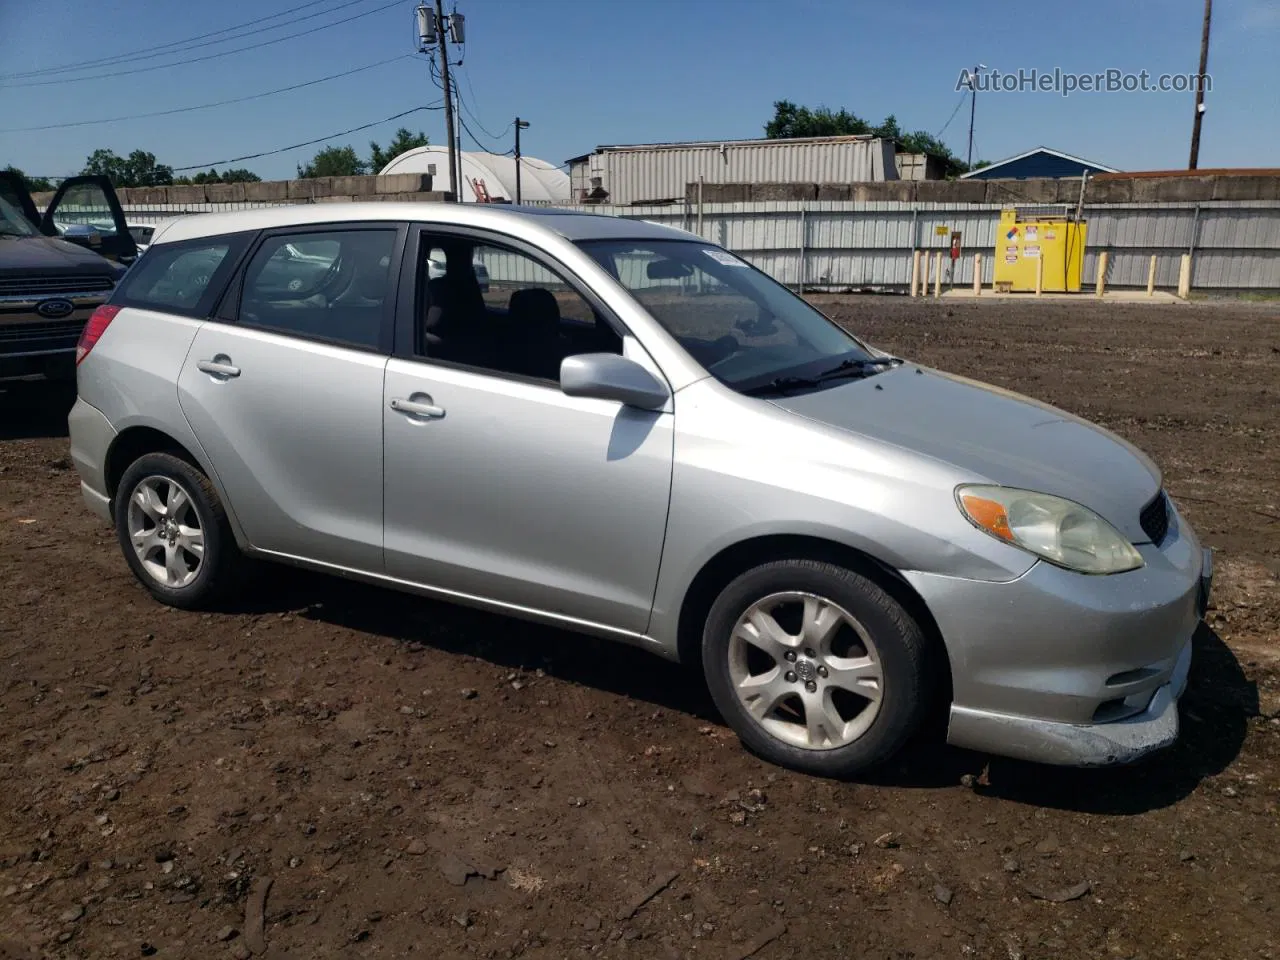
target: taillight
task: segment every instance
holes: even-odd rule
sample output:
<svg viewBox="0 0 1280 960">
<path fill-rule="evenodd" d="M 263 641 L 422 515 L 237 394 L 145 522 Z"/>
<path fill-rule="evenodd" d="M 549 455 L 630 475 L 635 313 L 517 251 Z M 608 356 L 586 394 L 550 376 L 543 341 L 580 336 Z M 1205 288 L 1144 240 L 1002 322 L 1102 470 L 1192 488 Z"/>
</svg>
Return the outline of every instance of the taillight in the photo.
<svg viewBox="0 0 1280 960">
<path fill-rule="evenodd" d="M 76 364 L 78 365 L 91 350 L 106 330 L 112 320 L 122 309 L 120 305 L 104 304 L 97 307 L 87 322 L 80 336 L 76 350 Z"/>
</svg>

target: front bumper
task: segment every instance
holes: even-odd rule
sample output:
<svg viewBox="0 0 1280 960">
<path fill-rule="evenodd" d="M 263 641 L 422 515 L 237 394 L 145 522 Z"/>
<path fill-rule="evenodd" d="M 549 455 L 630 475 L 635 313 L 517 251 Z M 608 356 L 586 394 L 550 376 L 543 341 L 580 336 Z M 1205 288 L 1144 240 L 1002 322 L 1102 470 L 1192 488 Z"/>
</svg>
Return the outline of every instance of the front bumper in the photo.
<svg viewBox="0 0 1280 960">
<path fill-rule="evenodd" d="M 1017 580 L 1007 583 L 984 583 L 920 574 L 907 575 L 934 614 L 951 658 L 953 695 L 948 743 L 995 754 L 1054 764 L 1089 766 L 1130 762 L 1175 742 L 1179 731 L 1177 701 L 1185 688 L 1191 661 L 1191 640 L 1208 606 L 1213 574 L 1211 553 L 1201 547 L 1192 530 L 1175 515 L 1163 546 L 1141 545 L 1146 565 L 1136 572 L 1093 578 L 1039 563 Z"/>
<path fill-rule="evenodd" d="M 1068 724 L 952 706 L 947 737 L 949 743 L 969 749 L 1048 764 L 1087 767 L 1130 763 L 1175 743 L 1179 733 L 1178 701 L 1185 689 L 1192 660 L 1192 645 L 1189 638 L 1177 659 L 1169 681 L 1156 690 L 1147 706 L 1141 713 L 1112 722 L 1091 724 Z"/>
</svg>

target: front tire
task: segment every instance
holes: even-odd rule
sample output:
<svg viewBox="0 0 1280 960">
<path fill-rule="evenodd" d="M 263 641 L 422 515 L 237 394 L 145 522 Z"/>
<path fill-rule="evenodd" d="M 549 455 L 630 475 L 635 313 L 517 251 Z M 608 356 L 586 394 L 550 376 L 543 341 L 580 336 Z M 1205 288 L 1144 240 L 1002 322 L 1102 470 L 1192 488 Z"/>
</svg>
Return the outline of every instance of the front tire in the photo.
<svg viewBox="0 0 1280 960">
<path fill-rule="evenodd" d="M 184 610 L 210 607 L 221 597 L 242 560 L 222 504 L 208 477 L 186 460 L 167 453 L 149 453 L 132 462 L 120 481 L 114 506 L 115 524 L 120 547 L 133 573 L 158 601 Z"/>
<path fill-rule="evenodd" d="M 761 565 L 740 575 L 723 590 L 711 608 L 703 633 L 703 666 L 712 697 L 726 721 L 749 750 L 778 765 L 817 776 L 845 778 L 880 764 L 894 755 L 916 729 L 927 711 L 929 669 L 925 634 L 909 613 L 880 586 L 858 573 L 830 563 L 808 560 L 784 560 Z"/>
</svg>

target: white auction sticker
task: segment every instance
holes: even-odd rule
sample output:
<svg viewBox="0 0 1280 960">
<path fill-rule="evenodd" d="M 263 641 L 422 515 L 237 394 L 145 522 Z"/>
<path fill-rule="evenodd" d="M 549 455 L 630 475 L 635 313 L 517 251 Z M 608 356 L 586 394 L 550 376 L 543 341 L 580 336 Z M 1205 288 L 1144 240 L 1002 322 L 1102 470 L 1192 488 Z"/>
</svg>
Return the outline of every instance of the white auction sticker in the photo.
<svg viewBox="0 0 1280 960">
<path fill-rule="evenodd" d="M 727 266 L 738 267 L 746 267 L 747 264 L 727 251 L 710 249 L 704 251 L 707 255 L 717 262 Z"/>
</svg>

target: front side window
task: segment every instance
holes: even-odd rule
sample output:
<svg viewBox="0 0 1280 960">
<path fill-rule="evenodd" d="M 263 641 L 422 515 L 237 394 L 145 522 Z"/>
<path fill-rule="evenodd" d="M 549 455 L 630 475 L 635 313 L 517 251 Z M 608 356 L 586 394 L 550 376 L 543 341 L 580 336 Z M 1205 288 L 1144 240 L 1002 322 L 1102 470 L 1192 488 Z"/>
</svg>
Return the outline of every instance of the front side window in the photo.
<svg viewBox="0 0 1280 960">
<path fill-rule="evenodd" d="M 99 185 L 91 183 L 79 183 L 68 188 L 59 200 L 54 215 L 54 223 L 60 233 L 66 233 L 71 226 L 88 226 L 103 236 L 114 236 L 117 231 L 114 215 L 107 197 Z"/>
<path fill-rule="evenodd" d="M 132 305 L 164 311 L 188 313 L 197 311 L 232 250 L 242 240 L 223 237 L 203 241 L 153 247 L 131 267 L 122 284 L 119 296 L 122 301 Z"/>
<path fill-rule="evenodd" d="M 26 217 L 16 202 L 12 202 L 4 195 L 0 195 L 0 236 L 12 236 L 27 237 L 40 235 L 38 230 Z"/>
<path fill-rule="evenodd" d="M 491 371 L 558 382 L 561 361 L 567 356 L 589 352 L 622 352 L 622 339 L 563 275 L 526 253 L 510 248 L 459 238 L 425 238 L 421 246 L 418 353 L 430 359 L 439 359 Z"/>
<path fill-rule="evenodd" d="M 825 375 L 838 368 L 851 371 L 876 362 L 864 345 L 788 289 L 725 249 L 695 241 L 671 240 L 628 241 L 582 241 L 578 245 L 604 267 L 711 374 L 730 387 L 745 392 L 761 391 Z"/>
<path fill-rule="evenodd" d="M 392 260 L 397 232 L 395 228 L 352 229 L 270 236 L 255 253 L 245 272 L 238 321 L 298 336 L 376 350 L 383 336 L 385 309 L 393 275 Z"/>
</svg>

